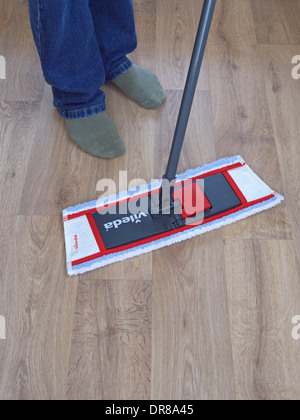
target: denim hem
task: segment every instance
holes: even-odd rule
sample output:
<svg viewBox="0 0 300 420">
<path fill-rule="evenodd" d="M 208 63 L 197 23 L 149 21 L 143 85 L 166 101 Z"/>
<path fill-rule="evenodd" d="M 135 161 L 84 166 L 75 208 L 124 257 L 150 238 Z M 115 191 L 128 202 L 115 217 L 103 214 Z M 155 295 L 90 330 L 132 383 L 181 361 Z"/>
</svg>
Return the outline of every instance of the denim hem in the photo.
<svg viewBox="0 0 300 420">
<path fill-rule="evenodd" d="M 106 76 L 106 82 L 110 82 L 112 81 L 126 72 L 132 67 L 133 63 L 127 58 L 126 57 L 126 61 L 111 72 L 107 75 Z"/>
<path fill-rule="evenodd" d="M 106 112 L 106 105 L 104 104 L 99 104 L 101 105 L 97 105 L 84 108 L 75 110 L 70 110 L 64 111 L 57 108 L 58 111 L 61 116 L 66 119 L 78 119 L 87 117 L 95 115 L 101 113 Z"/>
</svg>

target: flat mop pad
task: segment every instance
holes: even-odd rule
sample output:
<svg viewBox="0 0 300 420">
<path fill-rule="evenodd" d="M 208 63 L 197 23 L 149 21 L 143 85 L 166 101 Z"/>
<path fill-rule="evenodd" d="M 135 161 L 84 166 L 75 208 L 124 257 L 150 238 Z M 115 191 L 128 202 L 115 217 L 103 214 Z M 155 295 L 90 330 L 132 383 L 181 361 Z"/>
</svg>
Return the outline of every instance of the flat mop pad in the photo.
<svg viewBox="0 0 300 420">
<path fill-rule="evenodd" d="M 195 183 L 202 182 L 205 201 L 203 207 L 203 220 L 183 225 L 185 207 L 181 207 L 181 224 L 171 223 L 163 216 L 157 216 L 141 211 L 134 214 L 124 214 L 119 211 L 123 204 L 134 201 L 138 203 L 141 199 L 156 194 L 160 191 L 161 181 L 157 181 L 140 187 L 133 191 L 124 192 L 92 202 L 69 208 L 63 211 L 63 217 L 65 236 L 67 263 L 67 271 L 70 276 L 84 273 L 120 261 L 141 255 L 200 235 L 235 222 L 278 205 L 284 198 L 272 190 L 253 172 L 240 156 L 226 158 L 194 170 L 190 170 L 178 176 L 175 191 L 182 185 L 196 185 Z M 114 208 L 115 212 L 105 213 L 104 209 Z"/>
</svg>

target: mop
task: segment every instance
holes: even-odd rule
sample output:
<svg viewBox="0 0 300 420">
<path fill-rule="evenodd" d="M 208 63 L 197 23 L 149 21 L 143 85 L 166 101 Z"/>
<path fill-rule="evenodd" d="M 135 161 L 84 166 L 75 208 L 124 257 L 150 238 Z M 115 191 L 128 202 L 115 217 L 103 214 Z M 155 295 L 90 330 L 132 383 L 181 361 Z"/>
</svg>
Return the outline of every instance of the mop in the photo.
<svg viewBox="0 0 300 420">
<path fill-rule="evenodd" d="M 241 156 L 225 158 L 213 163 L 176 175 L 177 170 L 198 80 L 216 4 L 216 0 L 205 0 L 188 75 L 166 172 L 163 178 L 145 185 L 88 203 L 65 209 L 63 213 L 67 263 L 67 271 L 70 276 L 84 273 L 110 264 L 128 259 L 184 241 L 233 223 L 278 205 L 284 198 L 269 187 L 252 171 Z"/>
</svg>

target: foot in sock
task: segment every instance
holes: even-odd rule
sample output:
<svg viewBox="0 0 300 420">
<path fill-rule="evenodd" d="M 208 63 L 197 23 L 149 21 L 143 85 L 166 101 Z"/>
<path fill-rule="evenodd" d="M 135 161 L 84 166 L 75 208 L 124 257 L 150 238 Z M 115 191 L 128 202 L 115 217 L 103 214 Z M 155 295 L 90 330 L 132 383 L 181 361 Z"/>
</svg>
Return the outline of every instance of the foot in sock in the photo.
<svg viewBox="0 0 300 420">
<path fill-rule="evenodd" d="M 70 137 L 82 150 L 94 156 L 105 159 L 111 159 L 124 154 L 126 150 L 125 146 L 118 132 L 117 128 L 107 115 L 105 112 L 84 118 L 76 119 L 67 119 L 66 122 Z"/>
<path fill-rule="evenodd" d="M 166 101 L 166 95 L 156 75 L 155 75 L 148 70 L 135 65 L 133 65 L 130 69 L 112 81 L 117 86 L 129 97 L 138 103 L 143 107 L 147 109 L 156 109 Z"/>
</svg>

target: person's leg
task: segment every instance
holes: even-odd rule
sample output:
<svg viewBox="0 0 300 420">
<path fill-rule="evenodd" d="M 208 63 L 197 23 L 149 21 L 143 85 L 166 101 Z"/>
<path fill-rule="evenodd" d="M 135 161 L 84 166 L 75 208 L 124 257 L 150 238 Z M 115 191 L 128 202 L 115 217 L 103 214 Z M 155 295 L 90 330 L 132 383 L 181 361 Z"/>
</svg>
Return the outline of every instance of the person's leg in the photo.
<svg viewBox="0 0 300 420">
<path fill-rule="evenodd" d="M 137 41 L 132 0 L 90 0 L 90 7 L 94 23 L 95 31 L 105 70 L 106 78 L 106 82 L 112 82 L 120 88 L 125 94 L 145 108 L 152 109 L 158 108 L 166 99 L 165 93 L 159 81 L 155 75 L 149 71 L 133 64 L 126 56 L 137 48 Z"/>
<path fill-rule="evenodd" d="M 125 149 L 124 145 L 120 138 L 116 127 L 106 116 L 105 93 L 99 89 L 104 84 L 106 75 L 94 27 L 88 0 L 29 0 L 30 15 L 33 34 L 40 58 L 45 79 L 53 88 L 54 104 L 61 116 L 65 118 L 72 138 L 82 149 L 96 156 L 110 158 L 124 153 Z"/>
<path fill-rule="evenodd" d="M 103 61 L 107 82 L 127 71 L 133 65 L 126 56 L 137 48 L 137 39 L 132 0 L 90 0 L 89 3 L 97 40 Z"/>
</svg>

